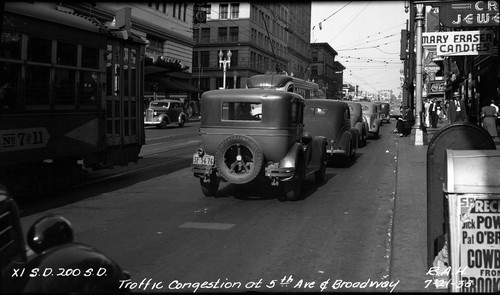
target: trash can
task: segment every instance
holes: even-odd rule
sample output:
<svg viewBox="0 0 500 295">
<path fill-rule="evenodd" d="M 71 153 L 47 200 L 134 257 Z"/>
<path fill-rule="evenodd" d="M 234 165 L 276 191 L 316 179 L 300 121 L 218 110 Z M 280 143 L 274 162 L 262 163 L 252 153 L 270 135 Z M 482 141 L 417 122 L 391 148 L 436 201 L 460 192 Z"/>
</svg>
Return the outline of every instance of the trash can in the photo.
<svg viewBox="0 0 500 295">
<path fill-rule="evenodd" d="M 500 292 L 500 150 L 458 150 L 446 149 L 446 177 L 443 189 L 448 202 L 448 245 L 449 271 L 451 282 L 448 289 L 453 292 Z"/>
</svg>

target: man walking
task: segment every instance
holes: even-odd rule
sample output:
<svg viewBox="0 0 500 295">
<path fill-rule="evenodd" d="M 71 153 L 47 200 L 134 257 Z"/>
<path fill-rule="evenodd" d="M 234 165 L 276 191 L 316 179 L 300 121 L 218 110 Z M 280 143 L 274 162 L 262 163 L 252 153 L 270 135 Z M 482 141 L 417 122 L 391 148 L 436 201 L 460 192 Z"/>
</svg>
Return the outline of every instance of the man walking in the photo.
<svg viewBox="0 0 500 295">
<path fill-rule="evenodd" d="M 432 128 L 437 128 L 438 117 L 437 112 L 437 104 L 434 98 L 432 100 L 431 98 L 431 103 L 429 107 L 429 109 L 430 123 Z"/>
</svg>

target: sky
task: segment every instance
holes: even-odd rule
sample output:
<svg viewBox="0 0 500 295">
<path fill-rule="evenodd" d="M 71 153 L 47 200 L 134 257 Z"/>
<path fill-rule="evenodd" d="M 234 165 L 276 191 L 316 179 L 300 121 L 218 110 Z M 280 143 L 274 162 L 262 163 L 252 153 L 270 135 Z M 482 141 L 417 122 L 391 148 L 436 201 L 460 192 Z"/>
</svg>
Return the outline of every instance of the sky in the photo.
<svg viewBox="0 0 500 295">
<path fill-rule="evenodd" d="M 409 18 L 409 14 L 405 12 L 405 1 L 313 1 L 311 15 L 311 43 L 327 43 L 337 52 L 336 61 L 340 62 L 345 68 L 344 73 L 344 83 L 348 82 L 354 85 L 359 85 L 359 89 L 371 93 L 376 93 L 380 90 L 392 90 L 396 96 L 401 93 L 400 71 L 403 67 L 403 62 L 399 59 L 401 30 L 406 28 L 406 23 Z"/>
</svg>

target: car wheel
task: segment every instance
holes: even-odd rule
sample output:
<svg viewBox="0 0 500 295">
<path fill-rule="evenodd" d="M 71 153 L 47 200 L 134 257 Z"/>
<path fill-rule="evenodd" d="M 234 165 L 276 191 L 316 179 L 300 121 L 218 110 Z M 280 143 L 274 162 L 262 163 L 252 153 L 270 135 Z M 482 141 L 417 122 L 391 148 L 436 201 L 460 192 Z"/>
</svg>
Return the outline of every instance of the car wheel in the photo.
<svg viewBox="0 0 500 295">
<path fill-rule="evenodd" d="M 323 183 L 325 179 L 326 172 L 327 160 L 326 147 L 324 147 L 323 152 L 323 154 L 321 160 L 321 165 L 319 170 L 315 172 L 315 179 L 317 183 Z"/>
<path fill-rule="evenodd" d="M 204 182 L 204 181 L 201 177 L 200 179 L 200 183 L 203 194 L 208 197 L 216 195 L 219 187 L 220 181 L 216 176 L 211 176 L 210 178 L 210 182 Z"/>
<path fill-rule="evenodd" d="M 263 153 L 261 147 L 256 141 L 249 137 L 241 135 L 233 135 L 223 140 L 217 148 L 215 156 L 215 162 L 221 175 L 229 182 L 236 184 L 242 184 L 247 183 L 254 179 L 259 173 L 262 167 L 263 161 Z"/>
<path fill-rule="evenodd" d="M 302 160 L 300 159 L 299 163 L 296 164 L 296 167 L 294 175 L 292 179 L 283 183 L 285 192 L 286 198 L 289 201 L 296 201 L 300 198 L 302 189 L 302 184 L 304 172 L 304 167 L 302 163 Z"/>
<path fill-rule="evenodd" d="M 162 121 L 158 126 L 159 129 L 163 129 L 167 128 L 168 122 L 166 121 Z"/>
</svg>

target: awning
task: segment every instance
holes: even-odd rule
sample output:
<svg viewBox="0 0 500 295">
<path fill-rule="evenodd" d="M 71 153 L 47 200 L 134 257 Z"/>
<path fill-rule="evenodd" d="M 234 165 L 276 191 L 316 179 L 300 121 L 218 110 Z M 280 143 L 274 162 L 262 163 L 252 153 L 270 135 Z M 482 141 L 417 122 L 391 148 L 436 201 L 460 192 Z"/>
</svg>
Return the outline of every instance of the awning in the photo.
<svg viewBox="0 0 500 295">
<path fill-rule="evenodd" d="M 176 80 L 171 80 L 170 78 L 164 77 L 153 76 L 151 77 L 147 77 L 146 80 L 147 81 L 159 83 L 163 85 L 165 89 L 170 90 L 178 90 L 187 92 L 202 93 L 203 91 L 195 87 L 189 83 L 184 81 L 175 79 Z"/>
<path fill-rule="evenodd" d="M 160 73 L 164 72 L 168 72 L 170 70 L 165 68 L 152 65 L 148 65 L 150 66 L 145 66 L 145 74 L 147 75 Z"/>
</svg>

